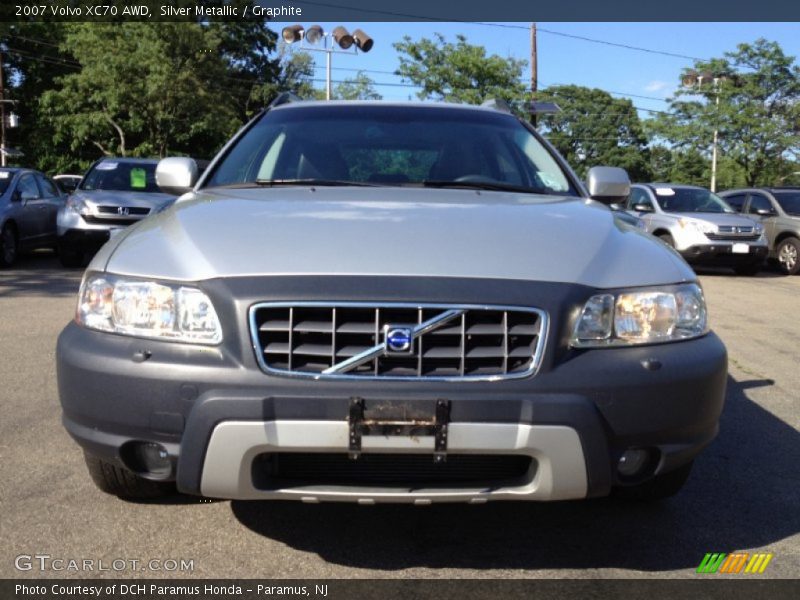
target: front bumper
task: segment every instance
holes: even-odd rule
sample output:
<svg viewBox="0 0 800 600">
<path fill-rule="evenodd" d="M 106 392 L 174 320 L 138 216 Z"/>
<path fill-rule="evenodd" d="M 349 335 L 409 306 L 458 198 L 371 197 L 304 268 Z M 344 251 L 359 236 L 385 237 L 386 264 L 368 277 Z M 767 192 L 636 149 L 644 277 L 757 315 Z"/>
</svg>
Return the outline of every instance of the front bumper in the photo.
<svg viewBox="0 0 800 600">
<path fill-rule="evenodd" d="M 310 501 L 327 500 L 432 502 L 501 499 L 553 500 L 607 495 L 613 485 L 622 485 L 614 469 L 623 451 L 632 447 L 654 449 L 657 460 L 648 476 L 664 473 L 689 461 L 716 436 L 725 391 L 727 364 L 725 348 L 714 333 L 695 340 L 652 346 L 574 351 L 559 348 L 566 326 L 555 318 L 542 371 L 533 378 L 495 382 L 308 381 L 267 375 L 258 368 L 246 335 L 226 336 L 226 344 L 212 348 L 153 341 L 94 332 L 71 323 L 60 335 L 57 350 L 58 381 L 65 427 L 82 447 L 108 461 L 124 465 L 120 449 L 130 441 L 160 442 L 168 450 L 180 492 L 235 499 L 295 498 Z M 524 454 L 533 458 L 537 467 L 529 479 L 510 487 L 455 490 L 438 486 L 415 490 L 387 487 L 305 486 L 266 489 L 255 486 L 252 465 L 255 455 L 273 450 L 346 451 L 348 405 L 354 395 L 372 402 L 427 403 L 440 397 L 452 401 L 449 453 Z M 431 452 L 432 438 L 365 438 L 364 452 Z M 246 299 L 238 309 L 221 301 L 217 308 L 224 323 L 226 312 L 245 314 Z M 442 286 L 442 294 L 456 293 L 458 286 Z M 555 306 L 547 312 L 558 318 Z"/>
<path fill-rule="evenodd" d="M 59 242 L 83 249 L 96 249 L 103 245 L 111 236 L 115 235 L 142 219 L 130 219 L 125 223 L 116 222 L 102 223 L 89 223 L 79 214 L 70 210 L 63 209 L 59 211 L 57 222 L 57 231 Z"/>
<path fill-rule="evenodd" d="M 734 244 L 730 242 L 715 242 L 711 243 L 694 245 L 679 251 L 686 261 L 695 264 L 701 264 L 731 266 L 757 264 L 764 262 L 767 258 L 769 250 L 768 246 L 746 243 L 747 252 L 734 252 Z"/>
</svg>

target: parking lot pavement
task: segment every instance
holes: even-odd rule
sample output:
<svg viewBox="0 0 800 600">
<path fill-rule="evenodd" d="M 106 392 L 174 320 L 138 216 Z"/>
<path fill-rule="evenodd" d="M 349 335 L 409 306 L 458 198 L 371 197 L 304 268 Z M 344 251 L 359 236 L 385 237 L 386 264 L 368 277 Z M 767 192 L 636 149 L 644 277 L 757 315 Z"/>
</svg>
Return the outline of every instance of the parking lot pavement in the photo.
<svg viewBox="0 0 800 600">
<path fill-rule="evenodd" d="M 80 452 L 61 427 L 54 372 L 54 346 L 57 333 L 72 316 L 80 273 L 60 269 L 54 256 L 44 253 L 24 258 L 17 269 L 0 273 L 0 394 L 3 417 L 0 421 L 0 540 L 0 577 L 40 577 L 38 571 L 19 572 L 13 567 L 16 555 L 38 553 L 66 559 L 138 560 L 193 559 L 195 572 L 47 572 L 45 576 L 90 576 L 315 577 L 691 577 L 706 552 L 767 551 L 775 555 L 764 576 L 797 577 L 800 572 L 800 415 L 798 408 L 800 369 L 798 362 L 800 277 L 786 278 L 767 273 L 755 278 L 737 278 L 725 272 L 702 274 L 713 326 L 729 347 L 731 373 L 720 436 L 698 460 L 692 477 L 681 495 L 660 505 L 639 505 L 607 499 L 553 504 L 491 504 L 483 506 L 397 506 L 307 505 L 290 503 L 208 502 L 177 498 L 155 504 L 125 502 L 98 492 L 87 477 Z"/>
</svg>

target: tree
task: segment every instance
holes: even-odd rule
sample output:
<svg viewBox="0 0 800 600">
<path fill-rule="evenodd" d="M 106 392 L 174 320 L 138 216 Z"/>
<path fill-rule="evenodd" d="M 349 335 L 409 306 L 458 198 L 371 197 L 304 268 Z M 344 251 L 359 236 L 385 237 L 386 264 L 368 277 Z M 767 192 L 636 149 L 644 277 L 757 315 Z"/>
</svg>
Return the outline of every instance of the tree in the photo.
<svg viewBox="0 0 800 600">
<path fill-rule="evenodd" d="M 50 125 L 39 116 L 41 95 L 56 86 L 55 80 L 64 74 L 77 71 L 79 67 L 70 55 L 58 51 L 64 39 L 64 24 L 31 21 L 14 23 L 0 23 L 0 49 L 3 53 L 5 98 L 16 101 L 12 108 L 7 105 L 7 111 L 12 110 L 20 117 L 19 128 L 6 128 L 6 138 L 9 146 L 20 149 L 24 154 L 21 158 L 13 160 L 14 164 L 36 167 L 45 170 L 63 171 L 73 167 L 87 165 L 96 153 L 90 149 L 71 150 L 69 144 L 54 141 Z"/>
<path fill-rule="evenodd" d="M 556 102 L 563 112 L 540 117 L 540 129 L 580 175 L 584 176 L 590 167 L 599 165 L 616 166 L 626 169 L 633 181 L 648 181 L 652 176 L 647 139 L 637 112 L 630 100 L 617 98 L 602 90 L 572 85 L 549 86 L 537 95 L 537 100 Z"/>
<path fill-rule="evenodd" d="M 227 75 L 226 62 L 218 51 L 221 43 L 217 29 L 189 22 L 151 24 L 130 22 L 126 23 L 69 23 L 62 47 L 80 63 L 80 70 L 58 78 L 60 89 L 45 92 L 41 103 L 53 126 L 56 140 L 69 140 L 74 150 L 89 142 L 105 155 L 164 156 L 168 153 L 211 153 L 235 130 L 240 121 L 225 80 Z"/>
<path fill-rule="evenodd" d="M 684 71 L 682 81 L 690 74 L 704 76 L 699 85 L 682 86 L 671 99 L 669 113 L 660 115 L 652 122 L 652 132 L 676 148 L 695 148 L 709 155 L 715 128 L 719 133 L 718 152 L 737 166 L 746 185 L 770 185 L 785 172 L 792 161 L 796 161 L 800 142 L 800 68 L 793 57 L 786 56 L 777 43 L 760 39 L 752 44 L 740 44 L 735 52 L 726 52 L 723 58 L 695 62 L 693 69 Z"/>
<path fill-rule="evenodd" d="M 362 71 L 359 71 L 354 78 L 348 78 L 344 80 L 335 87 L 333 91 L 333 97 L 336 99 L 349 100 L 379 100 L 383 97 L 375 90 L 373 80 Z"/>
<path fill-rule="evenodd" d="M 485 47 L 468 44 L 464 35 L 457 35 L 455 43 L 447 42 L 442 34 L 435 34 L 435 39 L 423 38 L 416 42 L 406 35 L 401 42 L 395 43 L 394 47 L 399 53 L 400 66 L 396 74 L 422 88 L 416 95 L 421 99 L 431 99 L 478 104 L 489 98 L 501 98 L 510 102 L 520 102 L 528 96 L 525 87 L 521 82 L 522 69 L 527 65 L 527 61 L 501 57 L 496 55 L 487 56 Z"/>
</svg>

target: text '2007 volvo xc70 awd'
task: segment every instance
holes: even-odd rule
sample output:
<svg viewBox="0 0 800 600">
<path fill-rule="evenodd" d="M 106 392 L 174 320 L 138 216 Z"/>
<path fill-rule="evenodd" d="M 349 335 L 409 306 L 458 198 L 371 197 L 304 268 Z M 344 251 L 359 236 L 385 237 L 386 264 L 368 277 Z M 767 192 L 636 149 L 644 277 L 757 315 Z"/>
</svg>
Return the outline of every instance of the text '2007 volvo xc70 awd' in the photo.
<svg viewBox="0 0 800 600">
<path fill-rule="evenodd" d="M 58 381 L 65 428 L 83 448 L 90 473 L 100 489 L 122 496 L 150 496 L 170 491 L 229 499 L 343 500 L 361 503 L 573 499 L 608 495 L 613 489 L 642 498 L 663 498 L 681 489 L 696 455 L 716 436 L 728 369 L 725 348 L 708 327 L 705 300 L 694 273 L 674 250 L 618 217 L 603 204 L 626 198 L 631 187 L 624 171 L 600 166 L 590 171 L 586 188 L 545 140 L 508 110 L 450 105 L 286 101 L 283 97 L 242 129 L 199 178 L 192 159 L 168 157 L 158 165 L 157 180 L 164 192 L 184 195 L 171 207 L 125 230 L 102 247 L 84 275 L 75 318 L 60 335 L 57 351 Z"/>
</svg>

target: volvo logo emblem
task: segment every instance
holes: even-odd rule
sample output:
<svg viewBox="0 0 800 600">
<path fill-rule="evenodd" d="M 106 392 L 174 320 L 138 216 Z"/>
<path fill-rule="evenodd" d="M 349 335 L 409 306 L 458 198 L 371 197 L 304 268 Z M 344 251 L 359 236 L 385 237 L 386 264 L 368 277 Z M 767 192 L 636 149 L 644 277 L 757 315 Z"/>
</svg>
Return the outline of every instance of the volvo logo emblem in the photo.
<svg viewBox="0 0 800 600">
<path fill-rule="evenodd" d="M 411 353 L 413 346 L 413 328 L 408 326 L 386 325 L 384 329 L 386 351 L 396 353 Z"/>
<path fill-rule="evenodd" d="M 127 216 L 129 215 L 129 209 L 130 208 L 121 206 L 117 208 L 118 215 L 122 215 Z"/>
</svg>

